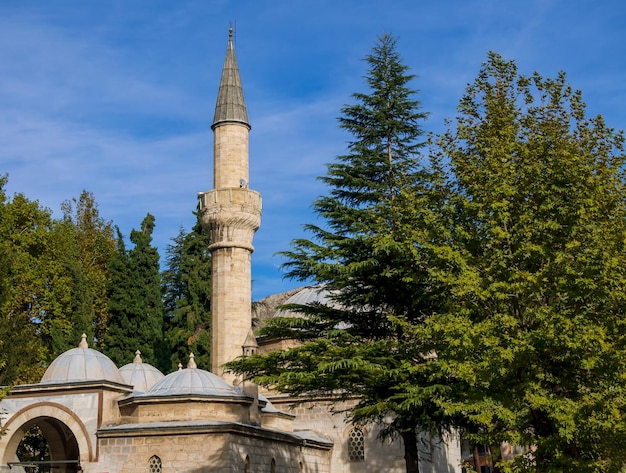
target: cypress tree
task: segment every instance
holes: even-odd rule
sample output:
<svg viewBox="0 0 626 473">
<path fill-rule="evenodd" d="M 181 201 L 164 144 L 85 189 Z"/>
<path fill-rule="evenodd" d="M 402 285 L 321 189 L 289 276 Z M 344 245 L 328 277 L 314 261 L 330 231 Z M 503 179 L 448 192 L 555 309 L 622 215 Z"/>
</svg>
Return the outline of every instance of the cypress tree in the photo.
<svg viewBox="0 0 626 473">
<path fill-rule="evenodd" d="M 185 233 L 182 229 L 168 249 L 167 267 L 162 276 L 167 325 L 166 336 L 171 355 L 171 368 L 175 369 L 179 362 L 186 360 L 190 352 L 194 353 L 197 365 L 206 369 L 210 366 L 211 276 L 211 261 L 208 249 L 209 237 L 203 230 L 199 212 L 195 212 L 197 219 L 195 225 L 189 233 Z"/>
<path fill-rule="evenodd" d="M 156 248 L 151 246 L 154 217 L 148 213 L 142 222 L 140 230 L 131 230 L 130 240 L 135 246 L 127 251 L 122 236 L 118 229 L 117 250 L 109 264 L 109 323 L 105 338 L 106 353 L 118 366 L 131 362 L 134 351 L 139 349 L 144 360 L 160 369 L 166 368 L 166 350 L 163 343 L 163 315 L 159 267 L 159 256 Z"/>
</svg>

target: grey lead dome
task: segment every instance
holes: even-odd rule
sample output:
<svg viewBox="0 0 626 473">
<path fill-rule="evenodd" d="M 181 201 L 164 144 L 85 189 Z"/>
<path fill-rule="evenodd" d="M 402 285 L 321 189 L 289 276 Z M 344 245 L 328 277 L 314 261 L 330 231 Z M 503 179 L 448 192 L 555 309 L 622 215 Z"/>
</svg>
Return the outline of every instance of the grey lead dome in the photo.
<svg viewBox="0 0 626 473">
<path fill-rule="evenodd" d="M 153 366 L 142 361 L 140 350 L 136 350 L 133 362 L 123 366 L 119 370 L 126 384 L 133 386 L 133 390 L 137 392 L 146 392 L 160 380 L 164 378 L 164 374 L 159 370 Z"/>
<path fill-rule="evenodd" d="M 81 341 L 77 348 L 71 349 L 58 356 L 50 365 L 42 378 L 41 383 L 45 384 L 56 383 L 65 383 L 87 381 L 110 381 L 122 384 L 126 384 L 115 364 L 105 355 L 95 350 L 88 348 L 85 333 L 81 337 Z"/>
<path fill-rule="evenodd" d="M 169 374 L 159 381 L 143 395 L 147 396 L 195 395 L 205 396 L 228 397 L 241 397 L 240 393 L 222 379 L 216 375 L 207 371 L 197 368 L 192 352 L 188 365 L 188 368 L 179 370 Z"/>
</svg>

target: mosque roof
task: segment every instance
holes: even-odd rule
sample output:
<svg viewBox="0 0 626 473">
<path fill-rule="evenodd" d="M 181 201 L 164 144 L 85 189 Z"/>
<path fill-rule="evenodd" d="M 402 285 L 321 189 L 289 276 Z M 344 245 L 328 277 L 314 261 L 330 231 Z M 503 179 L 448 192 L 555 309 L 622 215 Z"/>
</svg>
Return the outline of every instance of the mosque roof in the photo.
<svg viewBox="0 0 626 473">
<path fill-rule="evenodd" d="M 225 61 L 223 67 L 216 105 L 212 129 L 223 123 L 240 123 L 250 128 L 244 98 L 237 60 L 233 43 L 233 32 L 231 27 L 229 31 L 229 37 Z"/>
<path fill-rule="evenodd" d="M 324 286 L 305 286 L 286 300 L 282 305 L 296 304 L 299 305 L 309 305 L 315 303 L 331 306 L 337 306 L 337 304 L 331 300 L 329 292 Z M 302 317 L 303 314 L 294 310 L 279 307 L 275 312 L 274 317 Z"/>
<path fill-rule="evenodd" d="M 75 382 L 103 380 L 110 381 L 122 384 L 126 384 L 115 364 L 104 354 L 88 347 L 86 340 L 86 335 L 82 334 L 80 343 L 77 348 L 70 349 L 57 357 L 50 365 L 42 377 L 41 384 L 60 383 L 71 383 Z"/>
<path fill-rule="evenodd" d="M 189 361 L 188 366 L 185 370 L 179 364 L 179 370 L 167 375 L 156 383 L 147 391 L 139 396 L 162 396 L 193 395 L 223 397 L 245 397 L 222 379 L 216 375 L 207 371 L 198 368 L 194 360 L 194 356 L 192 352 Z"/>
<path fill-rule="evenodd" d="M 143 362 L 141 358 L 141 352 L 137 349 L 133 362 L 123 366 L 119 369 L 120 373 L 126 384 L 133 386 L 134 391 L 139 392 L 146 392 L 160 380 L 164 378 L 164 374 L 159 370 L 151 365 Z"/>
</svg>

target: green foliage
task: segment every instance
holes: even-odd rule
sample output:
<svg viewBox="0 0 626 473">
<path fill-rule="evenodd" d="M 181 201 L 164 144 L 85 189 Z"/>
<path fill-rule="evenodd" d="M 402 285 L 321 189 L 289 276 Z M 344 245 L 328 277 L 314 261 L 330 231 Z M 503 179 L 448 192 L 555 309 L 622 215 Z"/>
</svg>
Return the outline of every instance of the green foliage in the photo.
<svg viewBox="0 0 626 473">
<path fill-rule="evenodd" d="M 45 276 L 48 265 L 48 245 L 47 236 L 51 227 L 51 219 L 49 211 L 40 207 L 38 202 L 28 200 L 23 194 L 15 194 L 11 200 L 6 195 L 3 188 L 7 181 L 5 176 L 0 179 L 0 337 L 2 348 L 0 356 L 0 385 L 9 385 L 15 383 L 38 382 L 43 373 L 42 368 L 48 357 L 48 352 L 38 334 L 42 319 L 45 314 L 43 310 L 45 302 L 41 296 L 45 289 Z"/>
<path fill-rule="evenodd" d="M 109 322 L 107 331 L 104 336 L 106 354 L 119 366 L 130 362 L 135 350 L 141 350 L 143 360 L 163 370 L 168 367 L 166 350 L 163 343 L 163 311 L 161 301 L 161 293 L 158 252 L 151 244 L 154 225 L 154 217 L 148 213 L 142 222 L 140 230 L 132 230 L 130 240 L 135 246 L 127 251 L 122 235 L 118 228 L 116 252 L 109 262 L 108 271 Z"/>
<path fill-rule="evenodd" d="M 0 357 L 0 384 L 38 382 L 47 364 L 62 352 L 77 345 L 82 332 L 95 334 L 107 314 L 101 310 L 104 300 L 105 263 L 109 256 L 112 243 L 110 224 L 105 222 L 99 217 L 95 200 L 91 194 L 84 192 L 76 202 L 76 212 L 66 203 L 64 217 L 60 220 L 53 220 L 49 211 L 19 193 L 8 199 L 2 188 L 7 181 L 5 176 L 0 182 L 0 298 L 0 342 L 3 348 Z"/>
<path fill-rule="evenodd" d="M 621 471 L 626 458 L 621 447 L 626 431 L 624 415 L 625 378 L 624 282 L 626 222 L 623 136 L 606 126 L 601 116 L 587 119 L 580 92 L 572 90 L 562 72 L 556 79 L 519 75 L 515 64 L 492 53 L 460 102 L 456 126 L 441 137 L 441 159 L 450 161 L 450 199 L 455 213 L 448 217 L 451 237 L 447 262 L 437 276 L 448 285 L 453 302 L 447 310 L 428 319 L 426 328 L 415 329 L 413 335 L 437 355 L 433 362 L 433 374 L 455 386 L 453 395 L 439 403 L 446 410 L 458 416 L 468 438 L 476 442 L 497 445 L 503 441 L 536 447 L 534 454 L 514 460 L 515 471 L 562 472 Z"/>
<path fill-rule="evenodd" d="M 65 202 L 62 207 L 64 213 L 63 222 L 72 224 L 75 234 L 76 260 L 82 270 L 83 275 L 75 274 L 71 275 L 77 287 L 84 285 L 87 294 L 73 305 L 77 306 L 87 303 L 86 310 L 88 314 L 89 331 L 93 333 L 96 340 L 101 340 L 106 329 L 108 316 L 108 306 L 106 293 L 107 265 L 115 250 L 115 242 L 112 222 L 106 221 L 101 217 L 93 194 L 83 191 L 78 199 L 74 198 L 70 201 Z M 74 334 L 80 339 L 80 334 L 76 330 Z M 75 306 L 74 311 L 78 311 Z M 74 338 L 72 343 L 76 343 Z"/>
<path fill-rule="evenodd" d="M 393 322 L 390 316 L 418 322 L 439 300 L 419 262 L 425 253 L 414 243 L 402 239 L 404 210 L 408 197 L 417 194 L 430 201 L 434 176 L 421 166 L 418 152 L 424 144 L 420 122 L 426 118 L 409 84 L 414 78 L 400 59 L 395 38 L 385 34 L 379 38 L 371 54 L 366 57 L 369 70 L 365 77 L 370 92 L 353 94 L 356 104 L 343 107 L 339 125 L 353 135 L 347 153 L 328 165 L 328 174 L 320 179 L 330 187 L 329 195 L 319 198 L 313 208 L 326 223 L 326 227 L 306 225 L 313 238 L 293 241 L 293 250 L 284 253 L 288 277 L 321 284 L 329 296 L 330 303 L 293 307 L 306 315 L 306 319 L 273 320 L 262 334 L 299 339 L 303 344 L 287 351 L 243 359 L 230 365 L 234 369 L 252 376 L 260 383 L 291 394 L 310 393 L 335 393 L 339 398 L 359 396 L 359 405 L 349 413 L 355 422 L 378 422 L 384 429 L 384 434 L 402 436 L 405 440 L 407 471 L 417 471 L 416 429 L 437 430 L 444 422 L 435 406 L 425 395 L 423 405 L 402 405 L 394 399 L 402 385 L 417 383 L 417 379 L 407 378 L 406 365 L 421 360 L 405 360 L 406 349 L 401 326 Z M 406 255 L 414 255 L 419 261 L 409 260 Z"/>
<path fill-rule="evenodd" d="M 322 283 L 332 303 L 294 307 L 307 318 L 274 320 L 261 334 L 295 338 L 301 344 L 291 350 L 238 360 L 231 367 L 283 392 L 295 394 L 331 392 L 359 396 L 360 404 L 350 413 L 353 420 L 385 422 L 409 444 L 409 431 L 458 427 L 472 444 L 488 444 L 497 456 L 503 442 L 532 448 L 523 456 L 495 459 L 501 471 L 552 472 L 619 472 L 625 463 L 626 336 L 625 315 L 626 220 L 623 135 L 606 126 L 601 116 L 587 119 L 581 93 L 570 88 L 563 72 L 554 79 L 519 75 L 515 64 L 492 53 L 462 98 L 454 127 L 433 142 L 430 164 L 421 168 L 413 158 L 415 149 L 386 146 L 392 116 L 406 124 L 412 121 L 401 113 L 375 113 L 382 104 L 404 103 L 377 99 L 384 87 L 372 87 L 372 99 L 356 94 L 359 106 L 345 107 L 341 125 L 355 135 L 348 155 L 339 157 L 323 179 L 331 188 L 330 195 L 319 199 L 314 206 L 328 227 L 307 226 L 314 239 L 297 241 L 287 255 L 288 276 Z M 374 71 L 386 43 L 384 37 L 370 61 Z M 370 86 L 386 75 L 370 73 Z M 384 159 L 399 156 L 400 164 Z M 407 470 L 417 471 L 408 459 Z"/>
<path fill-rule="evenodd" d="M 166 337 L 171 355 L 171 369 L 175 370 L 179 362 L 185 364 L 190 352 L 194 353 L 197 365 L 207 370 L 210 366 L 210 348 L 211 338 L 210 329 L 211 315 L 210 311 L 211 297 L 211 261 L 208 249 L 209 237 L 202 229 L 200 212 L 195 212 L 197 218 L 196 223 L 189 234 L 181 230 L 177 237 L 172 239 L 173 244 L 169 245 L 167 251 L 167 267 L 162 274 L 162 280 L 167 324 Z"/>
<path fill-rule="evenodd" d="M 112 225 L 101 218 L 93 195 L 84 190 L 80 197 L 67 201 L 62 206 L 64 218 L 54 221 L 48 238 L 50 252 L 47 276 L 48 281 L 45 287 L 45 300 L 49 302 L 45 308 L 46 315 L 41 323 L 41 335 L 48 346 L 53 358 L 65 351 L 76 346 L 82 333 L 88 333 L 91 339 L 101 341 L 108 313 L 106 295 L 106 265 L 114 250 L 114 243 Z"/>
</svg>

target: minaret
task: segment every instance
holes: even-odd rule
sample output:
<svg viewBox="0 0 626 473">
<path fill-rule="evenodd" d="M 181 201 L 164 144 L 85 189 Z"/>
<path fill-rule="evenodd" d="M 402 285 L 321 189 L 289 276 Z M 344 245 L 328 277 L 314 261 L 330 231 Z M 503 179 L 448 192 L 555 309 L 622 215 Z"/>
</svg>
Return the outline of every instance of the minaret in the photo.
<svg viewBox="0 0 626 473">
<path fill-rule="evenodd" d="M 199 194 L 204 229 L 209 233 L 211 240 L 210 249 L 212 256 L 212 322 L 211 371 L 232 384 L 236 377 L 224 373 L 221 366 L 225 363 L 243 355 L 243 347 L 251 328 L 251 259 L 253 235 L 260 225 L 261 209 L 261 197 L 259 193 L 248 189 L 249 173 L 248 146 L 248 136 L 250 129 L 233 42 L 231 26 L 212 127 L 214 134 L 214 177 L 213 190 Z"/>
</svg>

